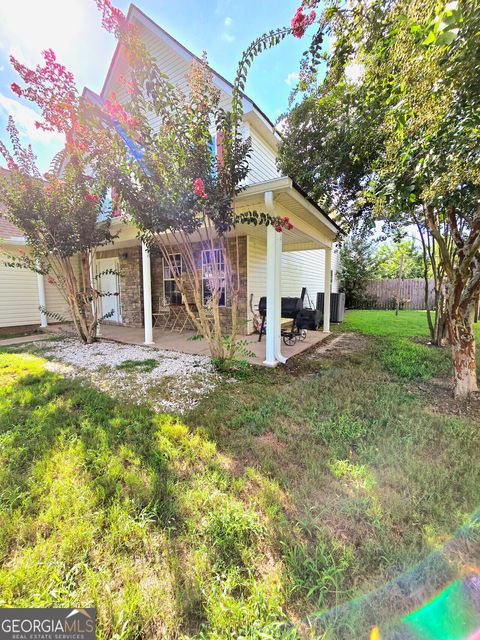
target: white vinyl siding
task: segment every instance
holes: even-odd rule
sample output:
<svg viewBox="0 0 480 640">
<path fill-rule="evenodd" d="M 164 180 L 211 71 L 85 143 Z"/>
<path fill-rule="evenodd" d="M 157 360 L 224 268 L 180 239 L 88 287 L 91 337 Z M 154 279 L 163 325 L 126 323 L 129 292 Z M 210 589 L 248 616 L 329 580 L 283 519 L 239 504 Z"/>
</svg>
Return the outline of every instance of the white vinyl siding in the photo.
<svg viewBox="0 0 480 640">
<path fill-rule="evenodd" d="M 316 293 L 324 291 L 324 276 L 325 254 L 324 250 L 310 250 L 306 251 L 283 252 L 282 257 L 281 290 L 281 295 L 285 297 L 295 297 L 300 296 L 302 287 L 307 287 L 307 292 L 313 305 L 316 306 Z M 248 301 L 253 293 L 253 308 L 257 307 L 260 297 L 266 296 L 266 243 L 256 238 L 248 237 L 248 269 L 247 273 L 248 281 Z M 332 251 L 332 292 L 338 292 L 337 278 L 335 274 L 338 262 L 338 254 Z M 309 302 L 306 297 L 305 304 Z"/>
<path fill-rule="evenodd" d="M 31 325 L 39 324 L 40 320 L 40 313 L 38 307 L 38 301 L 37 278 L 35 273 L 26 269 L 7 267 L 4 263 L 5 257 L 0 257 L 0 327 Z M 8 248 L 9 254 L 15 254 L 18 252 L 13 248 Z"/>
<path fill-rule="evenodd" d="M 282 296 L 299 296 L 303 286 L 307 287 L 307 291 L 313 304 L 316 305 L 316 293 L 324 291 L 325 273 L 325 250 L 307 250 L 309 251 L 285 252 L 282 255 Z M 331 292 L 338 292 L 338 279 L 336 275 L 336 271 L 338 262 L 338 254 L 332 248 L 332 277 Z"/>
<path fill-rule="evenodd" d="M 5 267 L 4 258 L 0 258 L 0 327 L 4 327 L 28 325 L 35 325 L 40 323 L 40 315 L 38 295 L 37 274 L 27 269 Z M 47 277 L 44 278 L 45 288 L 47 319 L 48 323 L 59 322 L 58 318 L 53 318 L 49 313 L 59 314 L 63 319 L 68 321 L 70 317 L 66 303 L 55 285 L 48 283 Z M 14 255 L 18 253 L 18 249 L 12 247 L 8 252 Z M 78 266 L 78 259 L 74 258 L 76 269 Z"/>
<path fill-rule="evenodd" d="M 145 27 L 141 27 L 142 39 L 149 51 L 155 58 L 162 72 L 166 74 L 172 84 L 179 87 L 182 91 L 187 92 L 188 88 L 186 77 L 192 65 L 172 48 Z M 250 168 L 247 183 L 251 184 L 281 177 L 276 165 L 276 149 L 269 144 L 253 127 L 247 126 L 246 133 L 252 137 L 252 149 L 249 164 Z M 118 72 L 108 87 L 108 95 L 114 90 L 117 94 L 118 100 L 124 104 L 128 103 L 129 97 L 124 86 L 120 85 L 115 79 L 119 74 Z M 227 111 L 231 110 L 231 97 L 226 91 L 221 90 L 220 104 Z M 154 128 L 159 125 L 159 119 L 153 115 L 150 119 L 151 124 Z M 212 129 L 212 134 L 216 133 Z"/>
<path fill-rule="evenodd" d="M 249 162 L 249 171 L 248 180 L 249 184 L 275 179 L 282 176 L 278 170 L 276 164 L 276 156 L 275 149 L 268 144 L 252 126 L 250 132 L 252 143 L 252 147 L 251 156 Z"/>
</svg>

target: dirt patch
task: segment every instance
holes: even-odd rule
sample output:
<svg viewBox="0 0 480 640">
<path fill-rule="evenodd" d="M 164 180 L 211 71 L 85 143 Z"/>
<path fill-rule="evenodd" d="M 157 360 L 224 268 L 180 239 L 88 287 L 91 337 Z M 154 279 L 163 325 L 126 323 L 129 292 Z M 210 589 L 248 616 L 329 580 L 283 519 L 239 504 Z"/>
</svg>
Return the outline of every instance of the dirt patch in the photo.
<svg viewBox="0 0 480 640">
<path fill-rule="evenodd" d="M 347 332 L 339 335 L 327 342 L 322 342 L 310 355 L 310 357 L 315 357 L 320 354 L 329 354 L 352 355 L 366 350 L 368 346 L 368 341 L 367 337 L 361 334 L 352 332 Z"/>
<path fill-rule="evenodd" d="M 268 432 L 261 435 L 256 438 L 257 443 L 263 446 L 267 446 L 274 451 L 280 451 L 286 449 L 286 444 L 280 441 L 276 435 L 272 432 Z"/>
<path fill-rule="evenodd" d="M 453 383 L 451 378 L 447 377 L 436 377 L 424 382 L 415 384 L 412 389 L 414 393 L 421 394 L 423 400 L 428 403 L 428 409 L 431 413 L 443 415 L 448 415 L 466 417 L 478 417 L 480 414 L 480 392 L 475 393 L 466 399 L 458 400 L 453 397 Z"/>
<path fill-rule="evenodd" d="M 318 375 L 318 364 L 323 359 L 332 357 L 338 355 L 346 357 L 361 353 L 367 350 L 369 343 L 369 338 L 359 333 L 349 332 L 339 334 L 333 333 L 328 336 L 319 344 L 313 345 L 308 349 L 301 353 L 288 359 L 285 369 L 291 374 L 297 375 Z"/>
</svg>

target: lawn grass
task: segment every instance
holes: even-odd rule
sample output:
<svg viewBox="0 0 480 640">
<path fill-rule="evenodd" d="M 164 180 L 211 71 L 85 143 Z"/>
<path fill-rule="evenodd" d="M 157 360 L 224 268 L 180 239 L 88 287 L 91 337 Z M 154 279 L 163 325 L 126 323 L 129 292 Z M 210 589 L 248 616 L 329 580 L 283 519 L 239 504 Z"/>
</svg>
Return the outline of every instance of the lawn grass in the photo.
<svg viewBox="0 0 480 640">
<path fill-rule="evenodd" d="M 342 328 L 359 332 L 366 335 L 375 336 L 377 340 L 377 350 L 378 358 L 388 370 L 403 378 L 412 380 L 417 379 L 427 380 L 436 375 L 446 375 L 452 373 L 451 354 L 448 348 L 439 349 L 428 344 L 429 335 L 426 311 L 402 311 L 396 316 L 394 311 L 378 311 L 364 310 L 352 312 L 347 312 Z M 475 327 L 477 340 L 480 340 L 480 322 Z M 477 363 L 477 368 L 480 376 L 480 358 Z"/>
<path fill-rule="evenodd" d="M 42 358 L 23 353 L 0 353 L 0 606 L 97 606 L 100 638 L 141 638 L 258 639 L 299 637 L 339 639 L 367 637 L 372 620 L 362 618 L 367 609 L 377 623 L 408 611 L 395 590 L 359 611 L 349 603 L 377 590 L 442 548 L 444 561 L 434 584 L 423 584 L 421 570 L 412 579 L 425 598 L 465 568 L 479 563 L 475 527 L 451 550 L 448 541 L 468 521 L 480 502 L 477 458 L 479 447 L 478 417 L 443 414 L 379 357 L 386 337 L 405 339 L 415 338 L 407 321 L 394 337 L 377 315 L 377 335 L 360 311 L 348 314 L 345 327 L 356 331 L 366 324 L 369 334 L 358 352 L 302 356 L 289 368 L 254 370 L 251 376 L 233 382 L 226 380 L 184 419 L 155 414 L 147 408 L 113 400 L 110 396 L 46 370 Z M 315 614 L 346 602 L 347 610 L 332 619 Z"/>
</svg>

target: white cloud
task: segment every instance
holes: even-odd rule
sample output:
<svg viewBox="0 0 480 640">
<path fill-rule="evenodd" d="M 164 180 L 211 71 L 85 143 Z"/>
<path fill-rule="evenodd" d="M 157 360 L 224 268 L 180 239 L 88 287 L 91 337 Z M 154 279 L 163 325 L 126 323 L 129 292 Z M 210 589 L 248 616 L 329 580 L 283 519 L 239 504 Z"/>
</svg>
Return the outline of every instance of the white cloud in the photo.
<svg viewBox="0 0 480 640">
<path fill-rule="evenodd" d="M 280 132 L 282 135 L 285 131 L 287 126 L 287 118 L 283 117 L 275 126 L 276 130 Z M 277 115 L 277 117 L 282 114 L 278 113 Z"/>
<path fill-rule="evenodd" d="M 297 82 L 299 78 L 299 73 L 290 72 L 285 79 L 285 83 L 290 86 L 291 86 Z"/>
<path fill-rule="evenodd" d="M 221 38 L 222 40 L 228 43 L 232 43 L 235 39 L 235 36 L 232 35 L 224 31 L 223 33 L 222 31 Z"/>
<path fill-rule="evenodd" d="M 32 142 L 36 142 L 47 145 L 53 143 L 55 143 L 61 146 L 65 143 L 62 135 L 56 132 L 46 132 L 35 127 L 35 121 L 40 120 L 40 116 L 31 108 L 20 103 L 15 100 L 0 93 L 0 110 L 4 112 L 7 116 L 11 115 L 14 119 L 21 135 L 26 138 L 28 143 Z"/>
<path fill-rule="evenodd" d="M 224 24 L 227 28 L 232 26 L 233 24 L 233 20 L 232 18 L 227 16 L 224 21 Z"/>
<path fill-rule="evenodd" d="M 79 90 L 87 83 L 95 89 L 103 81 L 108 61 L 115 44 L 115 39 L 105 32 L 101 27 L 100 15 L 94 3 L 87 0 L 5 0 L 1 2 L 0 35 L 0 46 L 4 51 L 14 55 L 23 63 L 30 67 L 42 62 L 41 51 L 52 48 L 60 62 L 73 71 L 76 77 Z"/>
</svg>

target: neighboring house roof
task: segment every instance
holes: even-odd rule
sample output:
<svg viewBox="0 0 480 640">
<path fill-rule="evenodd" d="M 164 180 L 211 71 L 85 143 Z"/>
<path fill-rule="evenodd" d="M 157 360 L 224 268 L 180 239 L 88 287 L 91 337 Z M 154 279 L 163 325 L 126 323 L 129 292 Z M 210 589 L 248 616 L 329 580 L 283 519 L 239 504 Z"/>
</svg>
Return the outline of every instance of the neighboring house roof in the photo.
<svg viewBox="0 0 480 640">
<path fill-rule="evenodd" d="M 18 239 L 23 237 L 23 232 L 14 225 L 4 218 L 0 217 L 0 240 Z"/>
<path fill-rule="evenodd" d="M 0 241 L 13 239 L 18 240 L 23 237 L 22 231 L 17 227 L 6 219 L 1 216 L 2 210 L 3 208 L 0 202 Z M 8 171 L 4 168 L 0 166 L 0 175 L 7 175 Z"/>
</svg>

